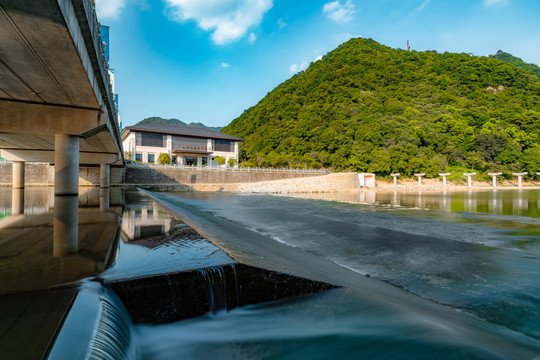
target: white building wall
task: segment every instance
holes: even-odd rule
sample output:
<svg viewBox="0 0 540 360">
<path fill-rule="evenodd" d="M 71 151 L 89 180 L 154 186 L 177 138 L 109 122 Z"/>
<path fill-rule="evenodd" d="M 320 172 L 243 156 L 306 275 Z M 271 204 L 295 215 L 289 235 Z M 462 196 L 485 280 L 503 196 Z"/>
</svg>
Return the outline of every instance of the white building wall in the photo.
<svg viewBox="0 0 540 360">
<path fill-rule="evenodd" d="M 172 135 L 166 135 L 166 147 L 159 147 L 136 145 L 136 136 L 133 131 L 123 142 L 124 151 L 131 151 L 133 160 L 136 160 L 136 154 L 142 154 L 142 163 L 148 163 L 148 154 L 154 154 L 154 161 L 157 163 L 160 154 L 166 153 L 172 156 Z M 213 157 L 219 156 L 225 158 L 227 162 L 230 159 L 235 159 L 238 163 L 239 149 L 238 142 L 234 141 L 234 152 L 217 151 L 213 151 L 214 147 L 214 139 L 207 139 L 207 151 L 211 152 L 209 161 Z M 181 161 L 179 158 L 179 164 Z"/>
</svg>

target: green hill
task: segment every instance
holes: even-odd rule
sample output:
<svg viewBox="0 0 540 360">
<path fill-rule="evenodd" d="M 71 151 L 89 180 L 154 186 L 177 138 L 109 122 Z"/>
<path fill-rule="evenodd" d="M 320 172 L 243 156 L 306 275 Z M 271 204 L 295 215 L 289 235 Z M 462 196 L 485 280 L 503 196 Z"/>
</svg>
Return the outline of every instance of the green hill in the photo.
<svg viewBox="0 0 540 360">
<path fill-rule="evenodd" d="M 489 55 L 490 58 L 495 58 L 507 62 L 511 63 L 528 71 L 536 76 L 540 77 L 540 67 L 534 64 L 527 63 L 523 61 L 523 60 L 501 50 L 497 50 L 499 51 L 494 55 Z"/>
<path fill-rule="evenodd" d="M 148 123 L 160 123 L 178 125 L 188 125 L 185 123 L 180 120 L 173 118 L 169 119 L 165 119 L 160 117 L 150 117 L 142 120 L 135 124 L 136 125 L 140 125 Z"/>
<path fill-rule="evenodd" d="M 389 48 L 369 39 L 355 38 L 341 45 L 305 70 L 278 86 L 260 101 L 224 128 L 223 132 L 244 138 L 240 153 L 246 165 L 321 167 L 337 170 L 370 171 L 384 176 L 396 171 L 408 176 L 420 170 L 431 176 L 448 169 L 475 169 L 479 171 L 501 170 L 506 172 L 519 170 L 540 171 L 540 82 L 539 78 L 514 65 L 496 59 L 465 54 L 407 51 Z"/>
<path fill-rule="evenodd" d="M 161 123 L 179 125 L 186 125 L 194 127 L 198 127 L 213 130 L 220 132 L 221 131 L 223 127 L 210 127 L 203 124 L 199 122 L 196 123 L 194 122 L 187 124 L 186 123 L 174 118 L 169 119 L 165 119 L 160 117 L 151 117 L 141 120 L 135 125 L 139 125 L 147 123 Z"/>
</svg>

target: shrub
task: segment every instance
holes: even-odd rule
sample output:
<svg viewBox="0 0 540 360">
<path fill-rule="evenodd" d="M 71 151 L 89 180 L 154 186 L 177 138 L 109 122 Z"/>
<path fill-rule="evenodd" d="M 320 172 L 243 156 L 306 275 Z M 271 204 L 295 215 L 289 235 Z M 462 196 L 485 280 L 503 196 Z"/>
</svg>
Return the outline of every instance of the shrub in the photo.
<svg viewBox="0 0 540 360">
<path fill-rule="evenodd" d="M 161 164 L 171 164 L 171 159 L 170 155 L 166 153 L 163 153 L 159 155 L 158 159 L 158 163 Z"/>
</svg>

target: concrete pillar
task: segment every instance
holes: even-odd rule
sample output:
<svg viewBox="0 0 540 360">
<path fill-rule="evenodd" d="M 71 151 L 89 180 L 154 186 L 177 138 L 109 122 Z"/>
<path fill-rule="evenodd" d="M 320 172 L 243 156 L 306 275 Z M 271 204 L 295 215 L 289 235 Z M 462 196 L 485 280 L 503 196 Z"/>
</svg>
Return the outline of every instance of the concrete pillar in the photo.
<svg viewBox="0 0 540 360">
<path fill-rule="evenodd" d="M 25 175 L 25 163 L 18 161 L 12 164 L 13 168 L 12 169 L 13 176 L 12 181 L 13 184 L 12 189 L 12 214 L 15 215 L 20 214 L 24 214 L 24 197 Z"/>
<path fill-rule="evenodd" d="M 528 173 L 524 172 L 522 173 L 513 173 L 511 174 L 518 177 L 518 187 L 522 187 L 522 176 L 526 175 Z"/>
<path fill-rule="evenodd" d="M 446 187 L 447 184 L 446 179 L 447 176 L 451 175 L 451 173 L 438 173 L 440 174 L 438 175 L 443 177 L 443 187 Z"/>
<path fill-rule="evenodd" d="M 476 173 L 465 173 L 462 175 L 467 177 L 467 186 L 470 187 L 472 186 L 472 176 L 476 175 Z"/>
<path fill-rule="evenodd" d="M 425 176 L 425 173 L 415 173 L 414 176 L 418 177 L 418 185 L 421 186 L 422 186 L 422 177 Z"/>
<path fill-rule="evenodd" d="M 400 173 L 392 173 L 391 175 L 393 178 L 393 184 L 396 185 L 397 185 L 397 177 L 400 176 Z"/>
<path fill-rule="evenodd" d="M 13 185 L 13 189 L 23 189 L 25 185 L 25 162 L 20 161 L 16 161 L 11 165 L 13 166 L 12 171 L 13 169 L 13 180 L 12 178 Z"/>
<path fill-rule="evenodd" d="M 53 243 L 53 256 L 63 256 L 69 253 L 77 252 L 78 248 L 78 213 L 79 169 L 79 138 L 76 136 L 61 134 L 55 135 L 55 184 L 54 217 L 53 224 L 54 228 Z"/>
<path fill-rule="evenodd" d="M 197 169 L 202 169 L 202 158 L 203 157 L 199 156 L 197 158 Z"/>
<path fill-rule="evenodd" d="M 492 176 L 492 185 L 495 189 L 497 186 L 497 176 L 499 176 L 503 174 L 500 172 L 496 173 L 488 173 L 489 176 Z"/>
<path fill-rule="evenodd" d="M 107 188 L 101 187 L 100 190 L 99 200 L 100 212 L 105 212 L 109 210 L 110 206 L 110 188 Z"/>
<path fill-rule="evenodd" d="M 55 137 L 55 195 L 78 195 L 79 181 L 79 138 L 76 136 L 61 134 L 57 134 Z"/>
<path fill-rule="evenodd" d="M 78 250 L 78 195 L 64 195 L 62 196 L 55 196 L 54 207 L 53 234 L 53 256 L 57 257 L 64 256 L 70 253 L 76 253 Z"/>
<path fill-rule="evenodd" d="M 100 164 L 100 188 L 109 188 L 110 186 L 110 165 L 108 164 Z"/>
</svg>

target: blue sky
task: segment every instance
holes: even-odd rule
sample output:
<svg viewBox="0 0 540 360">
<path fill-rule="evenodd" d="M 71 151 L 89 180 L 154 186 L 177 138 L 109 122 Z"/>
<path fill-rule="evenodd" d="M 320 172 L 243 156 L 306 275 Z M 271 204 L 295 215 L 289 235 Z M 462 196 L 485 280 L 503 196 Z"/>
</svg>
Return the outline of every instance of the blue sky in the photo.
<svg viewBox="0 0 540 360">
<path fill-rule="evenodd" d="M 209 126 L 224 126 L 255 104 L 277 85 L 350 38 L 359 36 L 373 39 L 387 46 L 404 49 L 408 39 L 412 49 L 420 51 L 429 50 L 472 53 L 481 56 L 493 54 L 502 49 L 530 63 L 540 64 L 540 0 L 339 0 L 335 1 L 303 0 L 96 0 L 99 22 L 110 26 L 110 66 L 115 69 L 115 82 L 123 125 L 128 127 L 148 116 L 174 117 L 186 122 L 201 122 Z"/>
</svg>

